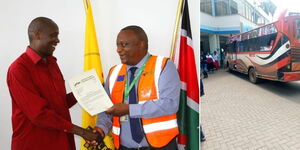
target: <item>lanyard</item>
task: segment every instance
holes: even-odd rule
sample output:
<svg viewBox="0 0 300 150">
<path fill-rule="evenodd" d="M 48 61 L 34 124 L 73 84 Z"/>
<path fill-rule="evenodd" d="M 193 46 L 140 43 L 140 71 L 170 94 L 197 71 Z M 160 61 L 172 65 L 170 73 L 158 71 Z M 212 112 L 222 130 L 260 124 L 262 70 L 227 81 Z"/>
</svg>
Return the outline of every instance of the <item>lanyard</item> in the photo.
<svg viewBox="0 0 300 150">
<path fill-rule="evenodd" d="M 125 88 L 124 99 L 127 99 L 129 95 L 130 90 L 132 89 L 135 84 L 137 80 L 141 75 L 150 56 L 149 54 L 149 57 L 148 56 L 145 62 L 141 68 L 140 69 L 136 76 L 135 76 L 133 80 L 130 84 L 128 88 L 127 81 L 127 77 L 125 80 Z"/>
</svg>

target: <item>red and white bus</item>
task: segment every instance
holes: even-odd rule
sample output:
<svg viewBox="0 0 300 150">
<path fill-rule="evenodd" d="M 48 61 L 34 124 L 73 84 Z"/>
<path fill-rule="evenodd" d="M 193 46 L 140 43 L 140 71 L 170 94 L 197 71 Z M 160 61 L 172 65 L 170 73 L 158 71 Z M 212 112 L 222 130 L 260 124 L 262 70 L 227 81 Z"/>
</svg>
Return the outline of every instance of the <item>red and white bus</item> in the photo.
<svg viewBox="0 0 300 150">
<path fill-rule="evenodd" d="M 300 14 L 281 17 L 278 21 L 265 25 L 247 32 L 229 37 L 227 41 L 227 50 L 226 59 L 225 65 L 227 65 L 228 69 L 240 72 L 248 75 L 251 82 L 256 83 L 260 78 L 265 79 L 279 81 L 291 81 L 300 80 Z"/>
</svg>

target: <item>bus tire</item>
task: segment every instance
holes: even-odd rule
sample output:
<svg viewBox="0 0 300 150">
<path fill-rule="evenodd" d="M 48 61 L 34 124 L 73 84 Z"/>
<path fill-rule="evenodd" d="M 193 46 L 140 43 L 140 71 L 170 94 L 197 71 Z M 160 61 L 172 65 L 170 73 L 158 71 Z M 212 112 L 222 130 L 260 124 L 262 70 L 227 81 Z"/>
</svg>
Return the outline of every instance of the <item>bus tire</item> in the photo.
<svg viewBox="0 0 300 150">
<path fill-rule="evenodd" d="M 257 74 L 255 69 L 254 68 L 250 68 L 249 72 L 248 73 L 249 78 L 250 82 L 254 83 L 255 84 L 259 82 L 259 79 L 257 78 Z"/>
<path fill-rule="evenodd" d="M 227 72 L 231 72 L 231 70 L 229 66 L 229 65 L 228 61 L 225 66 L 225 71 Z"/>
</svg>

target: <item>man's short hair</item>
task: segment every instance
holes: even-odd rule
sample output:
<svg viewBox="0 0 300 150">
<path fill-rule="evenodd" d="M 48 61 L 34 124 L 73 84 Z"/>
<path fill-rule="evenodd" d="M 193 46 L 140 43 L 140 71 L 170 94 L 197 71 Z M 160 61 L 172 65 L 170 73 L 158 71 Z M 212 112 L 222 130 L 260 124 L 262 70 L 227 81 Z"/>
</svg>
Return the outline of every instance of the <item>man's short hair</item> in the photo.
<svg viewBox="0 0 300 150">
<path fill-rule="evenodd" d="M 33 39 L 34 33 L 39 30 L 40 30 L 46 26 L 50 24 L 52 24 L 56 25 L 56 23 L 52 20 L 46 17 L 38 17 L 34 19 L 33 19 L 29 25 L 28 28 L 28 32 L 29 42 L 31 43 Z"/>
<path fill-rule="evenodd" d="M 144 41 L 145 41 L 146 45 L 145 44 L 147 50 L 148 48 L 148 39 L 147 35 L 144 30 L 140 27 L 135 25 L 131 25 L 126 27 L 120 30 L 122 31 L 126 30 L 130 30 L 132 31 L 138 36 L 139 40 Z"/>
</svg>

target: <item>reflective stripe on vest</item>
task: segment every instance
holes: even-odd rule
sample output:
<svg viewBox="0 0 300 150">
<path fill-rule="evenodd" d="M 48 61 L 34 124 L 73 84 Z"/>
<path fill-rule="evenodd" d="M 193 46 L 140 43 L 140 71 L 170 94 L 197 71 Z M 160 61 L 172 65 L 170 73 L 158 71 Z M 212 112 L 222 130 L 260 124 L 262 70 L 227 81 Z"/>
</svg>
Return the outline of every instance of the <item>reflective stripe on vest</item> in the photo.
<svg viewBox="0 0 300 150">
<path fill-rule="evenodd" d="M 115 135 L 120 135 L 120 128 L 115 126 L 114 126 L 112 128 L 112 133 L 117 134 Z"/>
<path fill-rule="evenodd" d="M 163 130 L 174 128 L 178 127 L 177 126 L 177 120 L 176 119 L 172 120 L 166 121 L 154 123 L 146 125 L 143 126 L 144 130 L 145 133 L 149 133 L 158 131 Z"/>
<path fill-rule="evenodd" d="M 158 84 L 160 74 L 163 68 L 162 69 L 163 57 L 162 56 L 158 56 L 156 61 L 155 70 L 155 74 L 154 75 L 155 79 L 155 83 L 156 89 L 158 89 Z M 158 90 L 157 90 L 156 94 L 157 92 L 157 97 L 159 97 L 159 93 Z"/>
<path fill-rule="evenodd" d="M 109 81 L 109 85 L 114 85 L 117 78 L 119 72 L 122 66 L 122 64 L 120 64 L 116 66 L 115 67 L 110 76 Z M 112 90 L 113 86 L 109 86 L 110 96 L 112 94 Z"/>
<path fill-rule="evenodd" d="M 141 118 L 144 131 L 146 135 L 146 138 L 149 144 L 153 147 L 162 147 L 168 144 L 178 133 L 178 129 L 176 117 L 176 113 L 171 115 L 168 115 L 159 117 L 144 119 L 146 118 Z M 160 56 L 151 56 L 148 61 L 142 74 L 138 82 L 137 91 L 138 96 L 139 104 L 142 104 L 149 100 L 155 101 L 159 98 L 158 83 L 161 72 L 165 66 L 168 59 Z M 120 65 L 115 66 L 111 69 L 109 77 L 109 89 L 111 94 L 111 98 L 114 104 L 123 102 L 124 89 L 125 85 L 126 73 L 126 65 Z M 120 133 L 120 118 L 114 115 L 113 120 L 113 125 L 112 130 L 114 138 L 114 144 L 118 150 L 120 143 L 119 137 Z"/>
</svg>

